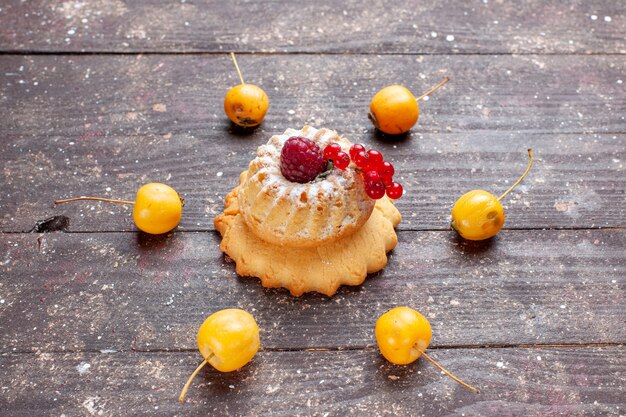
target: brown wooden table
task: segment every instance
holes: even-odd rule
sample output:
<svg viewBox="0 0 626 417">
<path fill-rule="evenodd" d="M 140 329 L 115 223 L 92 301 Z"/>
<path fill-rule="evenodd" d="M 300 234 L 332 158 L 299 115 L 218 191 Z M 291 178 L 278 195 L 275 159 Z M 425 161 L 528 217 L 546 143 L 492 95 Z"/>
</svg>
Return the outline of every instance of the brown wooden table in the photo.
<svg viewBox="0 0 626 417">
<path fill-rule="evenodd" d="M 620 416 L 626 414 L 626 231 L 626 60 L 626 4 L 612 0 L 479 1 L 271 2 L 188 0 L 104 0 L 30 1 L 6 0 L 0 6 L 0 414 L 7 416 L 236 415 L 306 416 Z M 233 264 L 223 257 L 212 221 L 257 147 L 272 135 L 305 124 L 332 128 L 353 140 L 380 149 L 393 163 L 408 193 L 396 204 L 405 218 L 398 228 L 399 242 L 386 268 L 356 288 L 342 288 L 333 298 L 312 294 L 293 299 L 286 290 L 265 290 L 256 279 L 236 277 Z M 196 329 L 208 314 L 226 307 L 241 307 L 255 315 L 261 329 L 262 349 L 248 366 L 229 375 L 205 368 L 194 381 L 185 404 L 175 401 L 184 382 L 201 360 L 195 341 Z M 402 368 L 382 360 L 374 343 L 373 328 L 377 316 L 399 304 L 416 308 L 429 318 L 435 335 L 429 353 L 443 365 L 482 390 L 479 396 L 451 381 L 423 359 Z M 166 182 L 182 193 L 187 203 L 180 226 L 167 236 L 149 237 L 134 230 L 129 208 L 94 202 L 54 207 L 54 199 L 87 194 L 132 199 L 137 187 L 149 181 Z M 500 193 L 525 169 L 527 148 L 532 146 L 537 161 L 528 177 L 504 202 L 507 218 L 504 230 L 491 241 L 469 244 L 448 228 L 451 205 L 463 193 L 476 187 Z M 406 137 L 392 139 L 377 134 L 366 117 L 370 99 L 382 87 L 399 82 L 418 94 L 448 75 L 452 81 L 422 104 L 420 122 Z M 226 52 L 236 51 L 246 80 L 261 86 L 270 95 L 270 111 L 261 127 L 248 133 L 233 128 L 222 111 L 223 95 L 238 79 Z"/>
</svg>

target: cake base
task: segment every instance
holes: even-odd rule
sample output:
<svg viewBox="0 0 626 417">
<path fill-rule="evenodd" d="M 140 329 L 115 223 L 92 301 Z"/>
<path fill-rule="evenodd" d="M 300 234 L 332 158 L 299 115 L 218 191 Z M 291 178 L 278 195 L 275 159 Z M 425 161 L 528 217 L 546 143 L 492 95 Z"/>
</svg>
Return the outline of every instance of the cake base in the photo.
<svg viewBox="0 0 626 417">
<path fill-rule="evenodd" d="M 359 285 L 363 283 L 367 275 L 383 269 L 387 263 L 387 253 L 397 245 L 397 236 L 393 228 L 402 220 L 400 214 L 391 201 L 386 196 L 376 201 L 375 208 L 366 223 L 356 232 L 337 241 L 310 248 L 301 248 L 275 245 L 262 240 L 248 228 L 239 210 L 238 197 L 239 185 L 226 196 L 224 213 L 217 216 L 214 221 L 215 228 L 222 234 L 221 250 L 236 262 L 236 273 L 242 276 L 258 277 L 264 287 L 272 288 L 281 287 L 288 289 L 293 296 L 299 296 L 306 292 L 317 292 L 330 296 L 334 294 L 341 285 Z"/>
</svg>

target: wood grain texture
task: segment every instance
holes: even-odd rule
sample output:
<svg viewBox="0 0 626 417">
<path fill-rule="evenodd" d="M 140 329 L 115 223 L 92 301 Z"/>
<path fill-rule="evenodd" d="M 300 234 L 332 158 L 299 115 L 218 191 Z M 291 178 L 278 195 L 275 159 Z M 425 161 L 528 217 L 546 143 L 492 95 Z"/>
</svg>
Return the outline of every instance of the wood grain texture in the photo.
<svg viewBox="0 0 626 417">
<path fill-rule="evenodd" d="M 92 56 L 78 57 L 56 56 L 10 57 L 0 61 L 0 117 L 4 122 L 0 144 L 0 184 L 2 189 L 0 231 L 30 231 L 38 221 L 62 214 L 70 218 L 69 231 L 107 231 L 134 230 L 128 208 L 96 203 L 81 203 L 54 208 L 52 200 L 83 194 L 132 199 L 137 188 L 147 181 L 168 182 L 187 199 L 180 230 L 212 230 L 212 217 L 222 209 L 223 196 L 236 184 L 238 175 L 253 157 L 255 149 L 273 134 L 308 123 L 333 128 L 354 141 L 380 149 L 394 164 L 408 194 L 397 202 L 404 219 L 400 229 L 447 229 L 450 208 L 462 193 L 479 187 L 498 194 L 520 175 L 526 164 L 526 147 L 535 149 L 536 164 L 527 180 L 505 202 L 508 228 L 624 227 L 626 178 L 624 174 L 626 91 L 619 82 L 626 68 L 620 57 L 494 57 L 254 56 L 240 57 L 245 74 L 264 69 L 256 79 L 270 94 L 271 108 L 264 124 L 252 133 L 234 130 L 222 112 L 223 94 L 237 77 L 227 56 L 150 56 L 128 57 Z M 454 79 L 422 105 L 421 120 L 408 137 L 391 139 L 377 135 L 366 117 L 369 101 L 378 87 L 402 81 L 418 92 L 437 82 L 446 73 Z M 307 68 L 325 68 L 320 74 Z"/>
<path fill-rule="evenodd" d="M 2 300 L 0 306 L 0 346 L 1 352 L 131 350 L 144 351 L 194 349 L 197 328 L 209 314 L 223 308 L 238 307 L 250 311 L 258 320 L 264 347 L 276 349 L 329 348 L 360 348 L 374 345 L 373 330 L 376 318 L 394 306 L 405 305 L 418 309 L 432 322 L 435 346 L 469 346 L 570 343 L 626 343 L 625 316 L 626 263 L 624 259 L 626 231 L 506 231 L 489 243 L 469 244 L 458 240 L 453 232 L 401 232 L 399 245 L 392 253 L 388 266 L 359 287 L 341 289 L 333 298 L 311 294 L 295 299 L 285 290 L 264 290 L 256 279 L 236 277 L 233 264 L 225 260 L 219 250 L 217 233 L 177 233 L 165 238 L 148 238 L 136 233 L 76 234 L 4 234 L 0 242 L 4 260 L 0 267 Z"/>
<path fill-rule="evenodd" d="M 506 212 L 505 229 L 594 227 L 626 227 L 624 162 L 626 158 L 626 135 L 539 135 L 478 133 L 472 134 L 441 134 L 423 135 L 397 144 L 381 141 L 367 134 L 349 135 L 355 140 L 380 150 L 396 167 L 397 176 L 407 192 L 396 204 L 403 216 L 399 230 L 448 230 L 451 207 L 463 193 L 473 189 L 485 189 L 498 196 L 522 173 L 527 163 L 526 147 L 534 148 L 535 164 L 526 180 L 503 202 Z M 133 199 L 137 189 L 146 182 L 164 182 L 174 187 L 186 199 L 182 220 L 177 230 L 213 230 L 213 219 L 223 208 L 223 197 L 237 184 L 239 174 L 254 156 L 254 150 L 269 137 L 259 132 L 246 139 L 212 133 L 210 137 L 194 138 L 184 134 L 173 135 L 168 139 L 152 135 L 128 138 L 119 136 L 80 139 L 58 138 L 48 141 L 33 139 L 21 141 L 19 148 L 12 143 L 0 144 L 6 150 L 0 157 L 3 176 L 0 227 L 2 231 L 22 232 L 31 230 L 38 222 L 56 216 L 65 216 L 70 220 L 64 229 L 74 231 L 134 231 L 130 207 L 96 202 L 83 202 L 54 206 L 54 199 L 87 195 Z"/>
<path fill-rule="evenodd" d="M 623 416 L 625 407 L 626 329 L 626 121 L 626 3 L 612 0 L 532 0 L 520 3 L 500 1 L 337 1 L 89 0 L 7 0 L 0 4 L 0 330 L 0 413 L 4 416 L 144 415 L 287 416 Z M 221 254 L 211 221 L 259 146 L 288 127 L 331 127 L 352 140 L 382 150 L 408 192 L 397 204 L 404 217 L 388 266 L 357 288 L 342 288 L 333 298 L 312 294 L 293 299 L 286 290 L 265 290 L 256 279 L 237 277 L 233 263 Z M 194 382 L 185 405 L 176 402 L 180 388 L 201 359 L 194 340 L 198 326 L 211 312 L 228 307 L 241 307 L 253 313 L 261 329 L 262 351 L 243 370 L 225 375 L 205 367 Z M 391 365 L 379 356 L 372 333 L 377 316 L 398 305 L 414 306 L 430 320 L 434 333 L 430 354 L 453 372 L 482 390 L 479 396 L 458 386 L 424 360 L 402 368 Z M 53 199 L 83 195 L 132 199 L 139 185 L 150 181 L 167 182 L 187 199 L 181 226 L 168 236 L 151 237 L 134 231 L 129 208 L 89 202 L 53 207 Z M 464 192 L 481 187 L 498 195 L 524 170 L 528 146 L 533 148 L 536 162 L 528 178 L 504 202 L 508 220 L 501 234 L 486 243 L 467 243 L 447 228 L 451 205 Z M 420 123 L 404 138 L 377 135 L 366 117 L 371 97 L 383 86 L 402 83 L 417 95 L 446 76 L 453 81 L 420 104 Z M 239 81 L 225 52 L 237 51 L 245 79 L 269 93 L 271 108 L 261 128 L 247 132 L 233 128 L 222 112 L 225 91 Z"/>
<path fill-rule="evenodd" d="M 448 0 L 433 2 L 403 1 L 374 1 L 365 6 L 359 1 L 292 2 L 287 0 L 267 2 L 232 1 L 226 3 L 214 0 L 146 1 L 101 0 L 85 2 L 74 0 L 60 2 L 8 0 L 0 8 L 0 48 L 5 51 L 45 51 L 132 52 L 141 51 L 182 52 L 220 52 L 224 51 L 281 52 L 434 53 L 444 54 L 471 53 L 626 53 L 626 9 L 623 2 L 608 0 L 581 1 L 534 0 L 516 4 L 501 1 L 463 2 Z"/>
<path fill-rule="evenodd" d="M 625 390 L 623 371 L 626 365 L 626 352 L 623 346 L 602 348 L 486 349 L 463 349 L 430 351 L 442 365 L 481 388 L 481 394 L 476 394 L 461 387 L 423 360 L 405 367 L 394 366 L 385 362 L 375 350 L 338 352 L 261 352 L 242 370 L 225 375 L 206 368 L 196 377 L 185 404 L 178 403 L 176 399 L 183 384 L 200 360 L 199 352 L 162 353 L 96 353 L 3 355 L 0 359 L 0 381 L 3 385 L 0 406 L 7 417 L 42 415 L 89 415 L 112 416 L 124 415 L 299 416 L 347 415 L 402 416 L 496 415 L 505 417 L 522 415 L 533 417 L 556 415 L 579 416 L 619 416 L 623 414 Z"/>
<path fill-rule="evenodd" d="M 501 56 L 487 55 L 465 56 L 254 55 L 240 56 L 239 61 L 245 80 L 261 86 L 270 96 L 270 109 L 262 128 L 271 132 L 307 122 L 327 126 L 345 133 L 374 133 L 367 116 L 370 100 L 377 91 L 391 84 L 402 84 L 418 95 L 448 76 L 453 80 L 421 104 L 421 118 L 412 135 L 442 132 L 464 132 L 484 131 L 539 133 L 624 133 L 625 87 L 617 81 L 624 78 L 626 66 L 621 56 Z M 223 99 L 227 90 L 239 81 L 227 54 L 170 56 L 154 55 L 120 56 L 95 55 L 5 56 L 0 65 L 0 94 L 4 103 L 0 113 L 5 121 L 4 134 L 22 136 L 42 134 L 65 136 L 80 135 L 86 123 L 103 135 L 116 133 L 128 136 L 182 132 L 198 137 L 213 131 L 225 134 L 232 129 L 223 112 Z"/>
</svg>

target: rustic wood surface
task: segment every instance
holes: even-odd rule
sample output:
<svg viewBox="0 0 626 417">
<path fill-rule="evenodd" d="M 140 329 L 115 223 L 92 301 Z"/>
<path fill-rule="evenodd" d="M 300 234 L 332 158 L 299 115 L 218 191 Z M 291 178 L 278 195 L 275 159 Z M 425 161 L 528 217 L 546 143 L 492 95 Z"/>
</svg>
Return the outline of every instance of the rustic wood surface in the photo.
<svg viewBox="0 0 626 417">
<path fill-rule="evenodd" d="M 270 110 L 257 134 L 263 137 L 285 129 L 285 125 L 326 124 L 345 134 L 375 134 L 367 115 L 371 99 L 378 90 L 392 83 L 401 83 L 418 95 L 448 76 L 452 81 L 421 103 L 420 123 L 410 132 L 410 138 L 436 133 L 551 133 L 623 133 L 626 96 L 623 80 L 626 66 L 622 55 L 521 55 L 419 56 L 405 55 L 260 55 L 240 56 L 239 63 L 246 81 L 262 86 L 270 97 Z M 239 82 L 228 55 L 134 55 L 130 56 L 88 55 L 9 55 L 0 62 L 1 94 L 5 103 L 0 110 L 5 123 L 4 134 L 26 136 L 43 134 L 76 139 L 90 130 L 87 139 L 117 134 L 128 137 L 182 133 L 199 140 L 210 134 L 221 134 L 222 140 L 231 139 L 231 126 L 223 113 L 223 98 L 228 89 Z M 243 140 L 249 136 L 243 133 L 237 136 Z"/>
<path fill-rule="evenodd" d="M 0 374 L 3 384 L 0 408 L 13 411 L 11 415 L 29 417 L 47 409 L 51 415 L 114 415 L 201 416 L 242 415 L 307 416 L 341 415 L 410 416 L 455 415 L 477 416 L 492 415 L 506 417 L 524 416 L 539 417 L 555 415 L 584 416 L 623 415 L 625 390 L 622 371 L 626 365 L 626 348 L 615 347 L 554 348 L 454 349 L 432 350 L 432 357 L 482 389 L 479 395 L 463 388 L 444 376 L 426 361 L 421 360 L 407 367 L 392 366 L 371 349 L 352 351 L 260 352 L 251 364 L 238 372 L 224 374 L 205 368 L 192 384 L 186 404 L 177 403 L 180 387 L 202 358 L 197 352 L 106 352 L 8 354 L 0 357 Z"/>
<path fill-rule="evenodd" d="M 157 0 L 145 1 L 101 0 L 33 1 L 5 0 L 0 8 L 0 49 L 7 51 L 44 52 L 221 52 L 233 50 L 239 52 L 384 53 L 579 53 L 588 54 L 625 52 L 626 7 L 623 2 L 612 0 L 582 1 L 536 0 L 514 3 L 498 0 L 460 2 L 452 0 L 432 2 L 394 0 L 369 2 L 366 8 L 361 1 L 351 0 L 339 2 L 330 0 L 311 2 L 269 1 L 264 2 L 203 0 Z"/>
<path fill-rule="evenodd" d="M 626 156 L 626 7 L 622 1 L 534 0 L 515 4 L 498 0 L 415 2 L 263 2 L 76 0 L 54 2 L 8 0 L 0 8 L 0 415 L 17 416 L 221 415 L 318 416 L 352 415 L 437 416 L 623 416 L 626 412 L 626 176 L 623 169 Z M 397 205 L 404 217 L 387 267 L 358 287 L 341 289 L 334 298 L 313 294 L 294 299 L 285 290 L 264 290 L 254 278 L 237 278 L 232 262 L 222 256 L 212 220 L 257 147 L 274 134 L 305 124 L 333 128 L 352 140 L 380 149 L 393 162 L 407 192 Z M 197 327 L 209 313 L 231 306 L 250 310 L 260 324 L 262 351 L 243 369 L 228 375 L 206 368 L 195 379 L 184 406 L 175 401 L 180 389 L 201 358 L 194 345 Z M 410 305 L 428 317 L 434 329 L 430 355 L 481 390 L 479 396 L 459 386 L 424 360 L 402 368 L 383 361 L 374 343 L 373 328 L 377 316 L 397 305 Z M 153 238 L 135 231 L 128 207 L 88 202 L 54 207 L 54 199 L 88 194 L 131 199 L 138 186 L 149 181 L 167 182 L 186 198 L 183 220 L 174 233 Z M 448 229 L 450 207 L 463 192 L 478 188 L 501 193 L 525 169 L 527 147 L 533 147 L 536 163 L 526 180 L 504 202 L 507 218 L 503 233 L 484 243 L 465 242 Z M 452 81 L 420 104 L 420 123 L 405 137 L 392 138 L 377 134 L 366 117 L 370 99 L 381 87 L 401 82 L 417 95 L 446 76 Z M 238 82 L 227 52 L 236 50 L 246 81 L 260 85 L 269 93 L 271 106 L 263 125 L 252 131 L 235 130 L 222 112 L 225 91 Z"/>
<path fill-rule="evenodd" d="M 39 221 L 59 214 L 69 217 L 68 230 L 83 231 L 134 230 L 127 208 L 87 202 L 54 208 L 53 199 L 81 195 L 95 195 L 132 199 L 138 185 L 148 181 L 169 182 L 187 199 L 181 230 L 212 230 L 212 218 L 222 207 L 223 196 L 237 183 L 238 173 L 246 168 L 257 146 L 287 127 L 308 124 L 333 127 L 354 141 L 380 148 L 395 165 L 408 193 L 397 203 L 405 218 L 400 229 L 447 229 L 451 206 L 462 193 L 477 188 L 501 192 L 520 175 L 527 163 L 526 148 L 533 147 L 537 162 L 527 181 L 504 202 L 508 212 L 507 228 L 625 227 L 624 119 L 626 112 L 626 89 L 618 82 L 626 71 L 626 64 L 621 56 L 519 56 L 426 57 L 320 56 L 247 56 L 240 59 L 246 73 L 260 72 L 257 80 L 271 95 L 271 109 L 262 127 L 251 132 L 235 132 L 222 110 L 223 95 L 237 77 L 227 56 L 115 56 L 84 56 L 9 56 L 0 63 L 0 93 L 7 105 L 0 107 L 0 119 L 5 120 L 0 157 L 5 183 L 0 222 L 1 231 L 29 231 Z M 376 134 L 366 116 L 369 102 L 377 88 L 400 81 L 420 92 L 439 81 L 446 73 L 454 79 L 422 105 L 420 122 L 408 137 L 392 140 Z M 324 71 L 304 77 L 299 69 L 310 66 Z"/>
<path fill-rule="evenodd" d="M 344 288 L 333 298 L 312 294 L 295 299 L 285 290 L 262 290 L 256 278 L 238 278 L 231 263 L 224 260 L 218 248 L 218 233 L 175 233 L 168 237 L 146 238 L 130 233 L 11 234 L 3 237 L 3 249 L 11 260 L 1 267 L 0 273 L 14 278 L 2 284 L 4 322 L 0 324 L 1 350 L 8 352 L 104 350 L 166 350 L 193 349 L 196 343 L 193 335 L 209 312 L 232 306 L 251 310 L 259 322 L 264 347 L 276 349 L 331 348 L 360 348 L 373 345 L 373 327 L 377 316 L 398 305 L 415 305 L 431 320 L 434 331 L 433 346 L 607 343 L 626 342 L 624 286 L 626 234 L 622 230 L 534 231 L 506 231 L 487 244 L 469 244 L 457 239 L 453 232 L 399 232 L 400 245 L 393 251 L 388 267 L 356 288 Z"/>
<path fill-rule="evenodd" d="M 381 150 L 395 165 L 407 193 L 396 203 L 404 217 L 399 230 L 448 230 L 451 207 L 461 194 L 473 189 L 485 189 L 497 195 L 505 190 L 523 171 L 528 161 L 526 147 L 533 147 L 536 162 L 527 179 L 503 202 L 506 212 L 505 228 L 521 229 L 564 228 L 601 228 L 626 226 L 626 176 L 623 169 L 626 158 L 625 135 L 518 134 L 470 134 L 433 134 L 399 143 L 383 142 L 364 134 L 353 135 L 356 140 Z M 6 232 L 28 232 L 40 221 L 56 216 L 67 216 L 69 221 L 64 228 L 70 231 L 134 231 L 130 207 L 90 201 L 54 206 L 54 199 L 88 195 L 133 199 L 138 185 L 149 181 L 166 182 L 179 191 L 186 201 L 179 231 L 211 231 L 214 215 L 223 209 L 223 197 L 238 183 L 238 175 L 254 156 L 254 150 L 268 137 L 257 131 L 252 138 L 236 139 L 218 133 L 197 140 L 182 132 L 167 139 L 152 135 L 132 137 L 57 138 L 44 146 L 38 137 L 21 141 L 23 147 L 18 148 L 6 143 L 1 143 L 0 165 L 5 173 L 0 230 Z"/>
</svg>

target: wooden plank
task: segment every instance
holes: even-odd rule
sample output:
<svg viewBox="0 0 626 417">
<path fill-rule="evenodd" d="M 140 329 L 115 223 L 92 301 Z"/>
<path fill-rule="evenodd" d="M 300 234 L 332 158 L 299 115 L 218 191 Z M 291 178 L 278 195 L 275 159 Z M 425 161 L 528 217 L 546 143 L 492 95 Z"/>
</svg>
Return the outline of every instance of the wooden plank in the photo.
<svg viewBox="0 0 626 417">
<path fill-rule="evenodd" d="M 461 387 L 423 360 L 405 367 L 394 366 L 385 362 L 375 350 L 336 352 L 261 352 L 242 370 L 227 375 L 205 368 L 191 386 L 186 404 L 179 404 L 176 399 L 183 384 L 200 360 L 198 352 L 144 353 L 90 353 L 6 355 L 0 357 L 1 406 L 5 416 L 60 415 L 97 415 L 106 416 L 129 415 L 206 415 L 235 416 L 264 415 L 289 416 L 310 415 L 445 416 L 449 415 L 524 416 L 568 415 L 577 416 L 619 416 L 623 414 L 625 389 L 623 374 L 626 364 L 626 352 L 623 346 L 599 348 L 498 349 L 469 349 L 439 350 L 430 352 L 441 364 L 482 389 L 479 395 Z"/>
<path fill-rule="evenodd" d="M 398 204 L 405 217 L 400 229 L 446 229 L 451 206 L 462 193 L 478 187 L 500 193 L 525 169 L 527 146 L 535 149 L 537 162 L 529 177 L 505 204 L 508 216 L 506 228 L 579 227 L 624 227 L 624 183 L 626 91 L 619 82 L 626 68 L 620 57 L 473 57 L 254 56 L 242 57 L 243 70 L 264 69 L 260 82 L 271 95 L 270 113 L 261 128 L 247 133 L 234 130 L 222 112 L 222 96 L 236 76 L 227 57 L 155 57 L 76 57 L 41 56 L 35 57 L 8 57 L 0 63 L 3 131 L 0 152 L 2 198 L 0 226 L 1 231 L 29 231 L 40 221 L 60 214 L 70 218 L 69 231 L 107 231 L 134 230 L 128 208 L 90 203 L 54 208 L 51 202 L 56 198 L 93 194 L 131 199 L 140 184 L 150 181 L 169 182 L 187 198 L 181 230 L 211 230 L 213 216 L 221 210 L 223 197 L 232 188 L 259 146 L 273 134 L 308 123 L 333 128 L 352 139 L 380 149 L 395 165 L 408 193 Z M 376 135 L 366 116 L 368 103 L 377 88 L 402 80 L 420 91 L 446 74 L 453 75 L 453 81 L 422 105 L 421 121 L 408 137 L 394 141 Z M 290 68 L 325 67 L 322 74 L 290 70 Z M 417 72 L 426 77 L 413 80 Z"/>
<path fill-rule="evenodd" d="M 377 316 L 398 305 L 409 305 L 427 315 L 434 329 L 433 346 L 501 345 L 571 343 L 621 343 L 626 342 L 624 286 L 626 282 L 626 231 L 594 231 L 507 231 L 490 243 L 479 245 L 460 242 L 452 232 L 403 232 L 386 268 L 357 288 L 343 288 L 332 298 L 311 294 L 296 299 L 284 290 L 264 290 L 256 279 L 236 277 L 233 264 L 225 260 L 219 250 L 217 233 L 176 233 L 167 238 L 147 238 L 133 233 L 79 234 L 4 234 L 1 240 L 3 258 L 0 267 L 0 352 L 34 351 L 161 350 L 195 349 L 195 335 L 200 324 L 211 313 L 223 308 L 240 307 L 256 315 L 265 348 L 357 348 L 374 345 L 373 330 Z"/>
<path fill-rule="evenodd" d="M 287 127 L 310 123 L 327 126 L 345 133 L 375 133 L 367 117 L 370 100 L 377 91 L 390 84 L 404 84 L 418 95 L 448 75 L 452 81 L 425 102 L 421 102 L 422 112 L 419 125 L 413 131 L 414 136 L 420 133 L 490 131 L 537 133 L 624 133 L 624 113 L 626 109 L 626 93 L 621 80 L 626 69 L 622 56 L 500 56 L 484 55 L 462 56 L 256 55 L 239 57 L 245 80 L 262 86 L 269 93 L 270 109 L 262 127 L 267 132 L 283 131 Z M 226 91 L 238 81 L 230 59 L 225 55 L 57 56 L 5 56 L 0 65 L 0 93 L 4 103 L 0 111 L 4 121 L 3 135 L 25 136 L 45 134 L 79 138 L 90 124 L 91 135 L 99 138 L 116 133 L 124 136 L 161 135 L 180 132 L 200 139 L 214 132 L 232 136 L 231 127 L 223 113 L 223 98 Z M 239 131 L 239 139 L 247 137 Z"/>
<path fill-rule="evenodd" d="M 526 147 L 534 148 L 535 164 L 526 180 L 503 202 L 506 214 L 505 229 L 590 227 L 595 228 L 626 226 L 624 162 L 626 158 L 626 135 L 539 135 L 484 133 L 464 134 L 433 134 L 396 144 L 377 140 L 366 134 L 353 134 L 353 139 L 380 150 L 395 166 L 407 193 L 395 203 L 403 216 L 399 230 L 448 230 L 451 207 L 463 193 L 473 189 L 486 189 L 498 196 L 522 173 L 527 163 Z M 37 230 L 104 231 L 135 231 L 130 207 L 96 202 L 84 202 L 55 206 L 54 199 L 85 195 L 133 199 L 137 188 L 142 184 L 152 181 L 169 183 L 185 197 L 184 215 L 177 230 L 213 230 L 214 216 L 223 210 L 223 197 L 237 184 L 240 173 L 254 156 L 253 151 L 268 138 L 259 132 L 247 141 L 217 134 L 201 138 L 191 138 L 185 134 L 178 134 L 166 139 L 151 135 L 130 138 L 117 136 L 70 140 L 56 137 L 43 141 L 38 138 L 1 143 L 0 165 L 4 174 L 1 180 L 4 199 L 0 200 L 0 231 L 27 232 L 41 222 L 51 218 L 66 218 L 70 220 L 53 225 L 45 224 Z"/>
<path fill-rule="evenodd" d="M 252 3 L 240 0 L 226 3 L 213 0 L 201 0 L 173 2 L 165 0 L 124 2 L 119 0 L 94 2 L 68 1 L 51 3 L 44 0 L 21 2 L 5 1 L 0 9 L 0 48 L 5 51 L 74 51 L 78 52 L 185 51 L 220 52 L 224 51 L 406 53 L 626 53 L 625 33 L 626 11 L 623 2 L 608 0 L 581 1 L 535 0 L 517 4 L 496 1 L 464 2 L 449 0 L 434 2 L 409 2 L 397 0 L 373 4 L 369 8 L 355 0 L 340 2 L 326 0 L 313 3 L 284 1 Z"/>
</svg>

